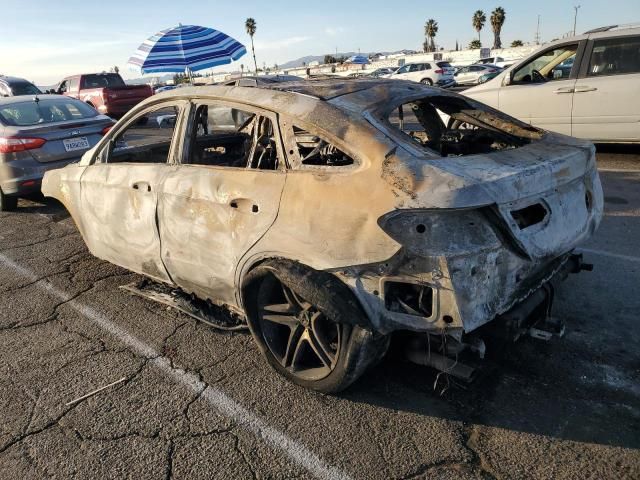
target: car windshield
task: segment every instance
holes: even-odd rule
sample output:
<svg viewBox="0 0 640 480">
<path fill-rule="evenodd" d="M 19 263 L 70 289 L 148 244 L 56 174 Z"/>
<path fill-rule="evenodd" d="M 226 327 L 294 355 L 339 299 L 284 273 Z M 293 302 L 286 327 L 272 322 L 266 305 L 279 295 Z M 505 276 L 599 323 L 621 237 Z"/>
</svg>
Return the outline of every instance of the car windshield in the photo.
<svg viewBox="0 0 640 480">
<path fill-rule="evenodd" d="M 29 126 L 63 121 L 84 119 L 97 116 L 98 112 L 90 106 L 77 100 L 61 96 L 60 98 L 37 99 L 21 102 L 12 103 L 0 106 L 0 120 L 3 124 L 11 126 Z"/>
<path fill-rule="evenodd" d="M 82 77 L 83 87 L 81 88 L 92 88 L 115 87 L 124 86 L 125 84 L 119 74 L 113 73 L 107 73 L 103 74 L 96 74 L 86 75 Z"/>
<path fill-rule="evenodd" d="M 14 96 L 29 95 L 37 95 L 42 93 L 36 86 L 28 82 L 17 82 L 10 85 L 11 90 Z"/>
<path fill-rule="evenodd" d="M 451 66 L 449 62 L 441 61 L 442 62 L 437 62 L 437 66 L 441 68 L 447 68 L 451 67 Z"/>
</svg>

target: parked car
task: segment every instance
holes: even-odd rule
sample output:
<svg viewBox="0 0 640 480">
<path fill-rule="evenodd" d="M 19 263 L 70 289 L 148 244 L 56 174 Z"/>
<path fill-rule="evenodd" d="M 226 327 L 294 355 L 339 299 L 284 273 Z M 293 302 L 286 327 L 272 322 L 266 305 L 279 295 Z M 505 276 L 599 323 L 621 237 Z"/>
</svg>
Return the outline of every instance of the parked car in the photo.
<svg viewBox="0 0 640 480">
<path fill-rule="evenodd" d="M 21 78 L 8 76 L 0 75 L 0 97 L 8 97 L 26 95 L 41 95 L 42 93 L 40 89 L 27 80 Z"/>
<path fill-rule="evenodd" d="M 56 95 L 41 95 L 36 97 L 18 96 L 0 99 L 0 211 L 15 210 L 19 196 L 39 191 L 43 175 L 47 170 L 59 168 L 78 160 L 82 154 L 97 143 L 113 124 L 112 120 L 81 101 Z"/>
<path fill-rule="evenodd" d="M 392 74 L 396 69 L 397 71 L 397 67 L 382 67 L 375 70 L 368 75 L 369 77 L 376 78 L 384 78 Z"/>
<path fill-rule="evenodd" d="M 493 65 L 497 66 L 501 68 L 505 68 L 513 63 L 513 60 L 508 60 L 502 57 L 498 56 L 490 57 L 479 59 L 475 64 L 488 65 Z"/>
<path fill-rule="evenodd" d="M 409 80 L 422 83 L 427 85 L 446 86 L 454 84 L 454 76 L 453 78 L 454 69 L 448 62 L 442 61 L 436 62 L 409 63 L 399 68 L 388 77 L 395 80 Z"/>
<path fill-rule="evenodd" d="M 292 75 L 262 75 L 260 76 L 245 76 L 229 80 L 222 82 L 223 85 L 234 86 L 254 87 L 259 86 L 266 86 L 274 83 L 304 80 L 300 77 Z"/>
<path fill-rule="evenodd" d="M 552 42 L 482 85 L 466 90 L 463 94 L 490 105 L 533 125 L 553 131 L 597 142 L 640 142 L 640 27 L 615 26 L 593 30 L 581 35 Z"/>
<path fill-rule="evenodd" d="M 481 83 L 480 78 L 486 74 L 499 73 L 502 69 L 494 65 L 488 64 L 481 65 L 470 65 L 459 69 L 454 75 L 455 82 L 459 85 L 473 85 Z"/>
<path fill-rule="evenodd" d="M 178 87 L 175 85 L 160 85 L 162 86 L 155 87 L 154 90 L 154 94 L 160 93 L 171 90 L 172 90 Z"/>
<path fill-rule="evenodd" d="M 540 338 L 562 326 L 548 320 L 555 283 L 581 268 L 581 256 L 571 254 L 574 248 L 592 235 L 601 220 L 603 201 L 593 144 L 539 130 L 463 96 L 412 82 L 363 79 L 280 83 L 258 88 L 215 86 L 179 89 L 160 94 L 133 108 L 78 164 L 46 173 L 43 185 L 45 195 L 59 199 L 70 212 L 93 255 L 185 292 L 186 298 L 223 305 L 245 317 L 258 348 L 275 370 L 299 385 L 330 393 L 347 387 L 386 352 L 391 331 L 413 332 L 409 358 L 463 377 L 473 370 L 462 357 L 485 354 L 485 338 L 516 339 L 528 332 Z M 138 118 L 176 114 L 172 128 L 138 127 Z M 457 129 L 446 129 L 437 111 L 463 122 Z"/>
<path fill-rule="evenodd" d="M 153 89 L 147 85 L 127 85 L 118 73 L 96 73 L 70 76 L 61 81 L 52 93 L 56 93 L 78 99 L 87 103 L 98 110 L 102 114 L 117 118 L 123 115 L 139 102 L 153 95 Z"/>
</svg>

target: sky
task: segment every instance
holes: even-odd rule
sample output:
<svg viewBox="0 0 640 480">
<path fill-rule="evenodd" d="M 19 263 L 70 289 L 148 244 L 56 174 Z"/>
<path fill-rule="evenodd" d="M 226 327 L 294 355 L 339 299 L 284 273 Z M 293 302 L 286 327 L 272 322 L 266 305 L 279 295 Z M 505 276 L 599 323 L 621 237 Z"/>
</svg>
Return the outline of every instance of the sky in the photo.
<svg viewBox="0 0 640 480">
<path fill-rule="evenodd" d="M 474 10 L 483 9 L 488 19 L 494 7 L 501 6 L 506 10 L 506 20 L 502 33 L 503 45 L 519 39 L 525 42 L 533 42 L 539 14 L 541 38 L 546 42 L 573 30 L 574 5 L 578 5 L 577 32 L 605 25 L 640 22 L 640 0 L 608 0 L 604 9 L 598 0 L 476 1 L 457 0 L 446 2 L 403 0 L 326 0 L 268 1 L 240 0 L 228 1 L 158 0 L 150 1 L 128 0 L 66 0 L 57 3 L 50 0 L 0 0 L 0 74 L 24 77 L 40 85 L 50 85 L 71 74 L 108 70 L 117 64 L 125 78 L 134 78 L 140 75 L 126 67 L 126 62 L 139 44 L 156 32 L 182 23 L 207 26 L 225 32 L 250 48 L 250 40 L 243 27 L 247 16 L 256 19 L 255 49 L 259 66 L 280 64 L 303 56 L 352 51 L 373 52 L 420 48 L 424 39 L 424 23 L 431 17 L 439 23 L 436 45 L 454 49 L 456 41 L 465 46 L 477 35 L 470 24 Z M 492 29 L 488 23 L 481 34 L 485 47 L 492 44 Z M 250 53 L 236 63 L 251 66 Z M 228 65 L 216 70 L 233 70 Z"/>
</svg>

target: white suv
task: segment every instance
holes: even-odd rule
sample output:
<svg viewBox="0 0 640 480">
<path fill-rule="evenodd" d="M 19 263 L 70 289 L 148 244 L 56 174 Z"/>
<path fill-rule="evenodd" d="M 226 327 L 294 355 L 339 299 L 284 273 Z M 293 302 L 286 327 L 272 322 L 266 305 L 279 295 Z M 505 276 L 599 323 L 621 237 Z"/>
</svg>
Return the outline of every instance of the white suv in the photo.
<svg viewBox="0 0 640 480">
<path fill-rule="evenodd" d="M 488 82 L 464 91 L 463 94 L 541 128 L 597 142 L 626 143 L 640 143 L 640 26 L 612 26 L 592 30 L 581 35 L 552 42 L 506 70 Z"/>
<path fill-rule="evenodd" d="M 394 72 L 387 78 L 395 79 L 410 80 L 428 85 L 447 86 L 451 85 L 455 82 L 453 75 L 455 70 L 448 62 L 442 61 L 430 62 L 412 63 L 406 64 Z"/>
</svg>

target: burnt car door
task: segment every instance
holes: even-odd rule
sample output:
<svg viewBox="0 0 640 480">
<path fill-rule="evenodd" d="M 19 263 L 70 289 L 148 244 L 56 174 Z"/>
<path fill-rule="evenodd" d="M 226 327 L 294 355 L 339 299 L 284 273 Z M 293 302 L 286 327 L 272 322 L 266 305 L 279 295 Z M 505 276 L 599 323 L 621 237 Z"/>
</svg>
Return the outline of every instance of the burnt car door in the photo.
<svg viewBox="0 0 640 480">
<path fill-rule="evenodd" d="M 276 115 L 256 108 L 224 102 L 204 100 L 193 105 L 185 133 L 185 148 L 181 158 L 182 164 L 165 177 L 159 202 L 158 214 L 163 261 L 173 281 L 181 287 L 202 297 L 235 304 L 234 278 L 238 263 L 245 253 L 265 234 L 276 218 L 286 177 L 284 158 Z"/>
<path fill-rule="evenodd" d="M 108 142 L 97 154 L 92 164 L 86 168 L 81 178 L 81 215 L 86 242 L 94 255 L 131 270 L 158 280 L 168 281 L 169 277 L 160 257 L 160 240 L 156 218 L 158 195 L 162 180 L 174 166 L 174 159 L 180 150 L 181 142 L 177 141 L 182 123 L 180 119 L 189 102 L 173 101 L 146 109 L 124 124 L 116 127 Z"/>
</svg>

